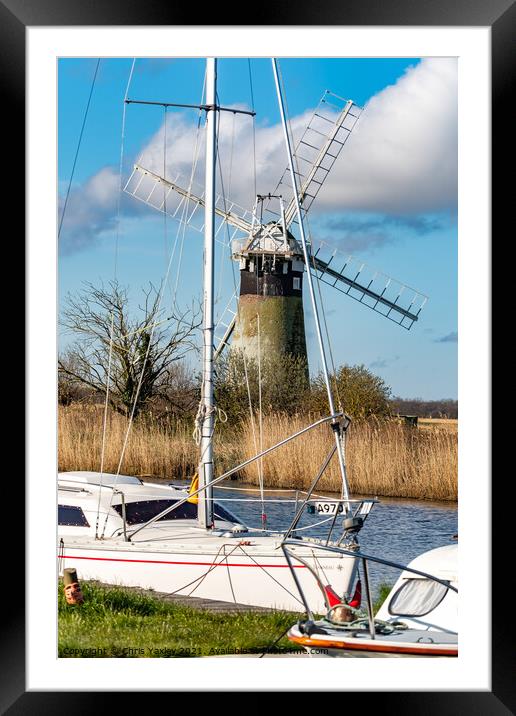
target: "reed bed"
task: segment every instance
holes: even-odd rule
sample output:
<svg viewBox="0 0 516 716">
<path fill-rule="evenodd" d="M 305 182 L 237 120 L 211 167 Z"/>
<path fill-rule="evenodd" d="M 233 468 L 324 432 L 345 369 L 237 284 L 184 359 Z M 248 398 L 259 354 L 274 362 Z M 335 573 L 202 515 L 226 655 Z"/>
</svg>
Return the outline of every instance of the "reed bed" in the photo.
<svg viewBox="0 0 516 716">
<path fill-rule="evenodd" d="M 394 421 L 370 420 L 352 423 L 347 435 L 347 460 L 348 476 L 351 492 L 355 494 L 442 500 L 457 500 L 457 433 L 447 430 L 423 431 L 401 425 Z M 268 487 L 285 488 L 304 488 L 319 471 L 334 442 L 333 436 L 327 425 L 323 425 L 280 448 L 263 459 L 263 470 Z M 263 441 L 265 448 L 310 423 L 307 417 L 292 417 L 273 415 L 263 419 Z M 318 485 L 318 490 L 339 491 L 341 482 L 337 459 L 335 455 Z M 249 423 L 243 430 L 248 439 L 244 449 L 250 455 L 253 451 L 252 429 Z M 245 473 L 246 481 L 257 482 L 256 469 L 250 466 Z"/>
<path fill-rule="evenodd" d="M 456 430 L 434 428 L 422 430 L 401 425 L 394 420 L 370 420 L 352 423 L 347 436 L 348 477 L 352 494 L 439 500 L 457 500 L 458 438 Z M 195 472 L 199 451 L 192 438 L 192 426 L 190 422 L 173 420 L 165 423 L 146 416 L 132 426 L 121 468 L 121 473 L 172 479 L 187 478 Z M 263 458 L 264 483 L 267 488 L 306 489 L 320 468 L 333 443 L 333 436 L 328 426 L 323 424 Z M 59 408 L 59 433 L 58 456 L 60 470 L 100 470 L 103 412 L 101 406 L 74 405 Z M 235 427 L 222 426 L 214 445 L 217 457 L 216 474 L 256 454 L 256 431 L 249 420 Z M 116 473 L 127 429 L 127 419 L 111 411 L 108 416 L 104 457 L 104 471 Z M 264 417 L 262 433 L 263 448 L 268 447 L 309 424 L 312 416 L 290 416 L 275 414 Z M 340 488 L 340 473 L 335 455 L 317 487 L 319 491 L 337 492 Z M 256 462 L 243 470 L 239 476 L 245 483 L 258 484 L 258 472 Z"/>
<path fill-rule="evenodd" d="M 177 421 L 165 425 L 146 416 L 145 420 L 138 420 L 131 427 L 121 468 L 121 473 L 141 476 L 159 476 L 176 477 L 176 473 L 186 477 L 194 472 L 197 459 L 197 450 L 192 438 L 192 429 L 188 424 Z M 103 424 L 103 410 L 101 406 L 77 404 L 59 408 L 58 419 L 58 462 L 60 471 L 83 470 L 99 471 L 101 463 Z M 106 473 L 116 473 L 127 432 L 128 420 L 122 415 L 109 410 L 107 417 L 103 468 Z"/>
</svg>

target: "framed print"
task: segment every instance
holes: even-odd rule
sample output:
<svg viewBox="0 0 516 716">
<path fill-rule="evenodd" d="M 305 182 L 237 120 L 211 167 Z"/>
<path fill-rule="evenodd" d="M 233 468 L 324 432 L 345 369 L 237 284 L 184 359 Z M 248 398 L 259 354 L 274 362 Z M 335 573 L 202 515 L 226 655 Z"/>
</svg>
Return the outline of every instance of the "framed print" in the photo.
<svg viewBox="0 0 516 716">
<path fill-rule="evenodd" d="M 508 98 L 514 58 L 511 53 L 511 28 L 514 26 L 515 12 L 509 1 L 484 4 L 404 3 L 380 8 L 371 3 L 334 7 L 285 6 L 266 11 L 256 8 L 255 22 L 245 25 L 219 23 L 219 16 L 208 7 L 204 21 L 192 25 L 192 13 L 175 9 L 171 14 L 160 2 L 128 7 L 113 1 L 101 10 L 75 3 L 48 2 L 34 5 L 8 0 L 0 8 L 4 58 L 1 64 L 9 111 L 17 116 L 13 124 L 13 145 L 27 146 L 27 343 L 28 388 L 26 510 L 25 616 L 21 599 L 14 599 L 3 641 L 2 707 L 9 714 L 95 708 L 99 691 L 103 699 L 119 698 L 119 691 L 333 691 L 396 702 L 396 709 L 412 713 L 440 710 L 442 713 L 507 713 L 516 707 L 509 665 L 513 663 L 503 610 L 498 606 L 502 594 L 496 588 L 491 592 L 491 578 L 501 569 L 497 556 L 502 553 L 503 513 L 493 508 L 501 497 L 490 482 L 490 210 L 495 216 L 509 205 L 508 186 L 493 174 L 492 205 L 490 205 L 490 129 L 492 130 L 493 158 L 506 152 L 506 144 L 514 140 L 509 126 Z M 129 529 L 131 539 L 142 528 L 167 517 L 161 510 L 183 514 L 175 503 L 179 502 L 187 521 L 194 510 L 202 528 L 216 527 L 219 520 L 231 529 L 242 526 L 232 516 L 233 504 L 205 499 L 201 488 L 214 477 L 210 461 L 201 462 L 195 475 L 195 465 L 189 473 L 188 492 L 156 498 L 159 488 L 145 478 L 159 474 L 159 467 L 141 465 L 136 473 L 145 481 L 145 497 L 133 502 L 126 495 L 112 499 L 118 494 L 122 463 L 130 449 L 130 429 L 138 409 L 135 395 L 140 396 L 156 323 L 170 321 L 171 316 L 162 314 L 162 285 L 170 291 L 175 311 L 181 298 L 177 289 L 181 280 L 196 285 L 179 232 L 174 244 L 171 225 L 166 224 L 175 212 L 184 211 L 195 188 L 193 169 L 189 186 L 170 174 L 167 151 L 178 157 L 187 155 L 183 119 L 171 119 L 176 104 L 185 112 L 201 110 L 207 118 L 209 148 L 209 114 L 216 106 L 222 116 L 216 131 L 226 122 L 227 140 L 212 134 L 213 156 L 225 150 L 231 169 L 220 169 L 221 200 L 215 200 L 214 216 L 233 222 L 235 230 L 254 226 L 258 210 L 239 209 L 239 182 L 253 184 L 252 172 L 242 168 L 244 161 L 232 152 L 239 138 L 248 142 L 244 155 L 250 158 L 257 147 L 270 152 L 268 162 L 276 169 L 274 151 L 289 136 L 288 120 L 280 113 L 276 117 L 263 99 L 266 83 L 259 62 L 279 57 L 282 75 L 276 74 L 276 89 L 281 98 L 281 83 L 290 81 L 299 93 L 309 84 L 314 60 L 335 61 L 343 57 L 357 62 L 348 72 L 365 79 L 368 71 L 358 61 L 387 60 L 400 63 L 392 76 L 386 64 L 382 84 L 365 92 L 362 102 L 388 88 L 397 98 L 392 104 L 392 118 L 406 115 L 410 102 L 421 90 L 416 80 L 406 90 L 407 104 L 397 78 L 427 67 L 428 99 L 411 127 L 428 151 L 422 156 L 404 156 L 399 160 L 419 166 L 424 162 L 428 176 L 435 178 L 424 198 L 410 196 L 410 182 L 404 181 L 397 194 L 417 206 L 418 218 L 399 218 L 404 213 L 394 196 L 395 172 L 388 171 L 397 154 L 374 146 L 374 131 L 363 139 L 353 176 L 338 175 L 354 212 L 352 221 L 338 216 L 331 199 L 326 199 L 331 221 L 309 217 L 319 232 L 338 230 L 350 237 L 345 249 L 354 250 L 353 232 L 365 237 L 381 256 L 384 247 L 397 246 L 390 260 L 400 265 L 410 284 L 411 268 L 417 265 L 416 277 L 437 274 L 437 261 L 443 260 L 442 275 L 453 275 L 456 258 L 459 274 L 458 303 L 451 294 L 437 299 L 435 333 L 428 332 L 418 354 L 419 367 L 436 381 L 435 391 L 458 390 L 461 403 L 458 461 L 459 462 L 459 513 L 442 519 L 450 534 L 457 531 L 462 540 L 459 542 L 459 570 L 465 596 L 459 597 L 459 649 L 457 658 L 425 660 L 423 669 L 418 659 L 348 659 L 343 670 L 337 659 L 300 658 L 253 661 L 256 669 L 246 668 L 247 660 L 193 658 L 209 654 L 193 652 L 163 653 L 162 656 L 177 656 L 173 661 L 167 658 L 122 658 L 144 654 L 110 652 L 104 660 L 91 651 L 93 641 L 80 641 L 78 627 L 77 653 L 72 655 L 89 658 L 66 658 L 68 655 L 57 651 L 55 522 L 57 502 L 54 475 L 57 473 L 56 424 L 65 425 L 62 409 L 58 416 L 57 353 L 61 373 L 86 375 L 76 367 L 85 353 L 73 353 L 73 343 L 66 343 L 68 364 L 64 365 L 63 351 L 56 346 L 58 312 L 68 311 L 69 325 L 86 333 L 88 318 L 97 321 L 98 315 L 85 312 L 86 303 L 76 300 L 90 275 L 117 290 L 117 277 L 122 275 L 130 259 L 137 269 L 148 268 L 153 276 L 144 303 L 154 307 L 141 324 L 133 324 L 134 334 L 147 336 L 148 342 L 134 344 L 133 364 L 144 366 L 133 378 L 131 399 L 123 403 L 124 388 L 115 400 L 114 319 L 104 327 L 108 359 L 106 402 L 96 401 L 92 408 L 106 421 L 110 399 L 114 400 L 110 431 L 115 426 L 117 412 L 130 420 L 127 433 L 121 432 L 122 454 L 118 465 L 107 458 L 103 441 L 100 474 L 92 462 L 79 467 L 72 461 L 59 467 L 66 475 L 90 474 L 67 485 L 68 493 L 95 492 L 93 475 L 100 475 L 96 519 L 83 511 L 78 524 L 77 510 L 82 511 L 72 500 L 58 501 L 63 511 L 62 525 L 72 534 L 74 528 L 96 523 L 97 537 L 104 474 L 116 474 L 105 513 L 106 524 L 111 509 L 118 511 L 125 537 Z M 307 212 L 306 194 L 315 197 L 332 166 L 320 162 L 304 181 L 304 215 L 295 201 L 299 194 L 294 180 L 287 189 L 261 196 L 255 163 L 254 185 L 262 206 L 279 196 L 276 223 L 285 227 L 287 214 L 296 227 L 299 252 L 278 269 L 277 256 L 282 248 L 275 245 L 273 269 L 249 254 L 249 246 L 234 243 L 242 237 L 231 234 L 233 258 L 239 261 L 241 306 L 251 303 L 255 312 L 256 296 L 271 283 L 285 291 L 292 306 L 295 299 L 302 309 L 301 287 L 306 301 L 315 291 L 311 284 L 312 271 L 304 271 L 309 255 L 304 253 L 303 218 Z M 415 290 L 405 305 L 405 286 L 390 300 L 388 290 L 392 285 L 391 266 L 386 267 L 387 278 L 381 286 L 375 284 L 377 272 L 366 281 L 363 263 L 352 274 L 336 267 L 339 247 L 329 239 L 328 257 L 322 247 L 316 252 L 320 276 L 330 275 L 333 288 L 341 280 L 348 294 L 391 319 L 415 321 L 424 309 L 423 291 Z M 159 85 L 154 78 L 164 71 L 159 63 L 165 57 L 188 62 L 206 57 L 232 59 L 252 58 L 257 69 L 249 97 L 239 102 L 229 91 L 231 80 L 221 78 L 220 98 L 216 92 L 209 94 L 209 68 L 205 80 L 206 93 L 199 106 L 189 82 L 203 83 L 203 71 L 197 64 L 191 75 L 169 72 L 170 85 L 174 90 L 155 91 Z M 189 330 L 204 328 L 204 362 L 202 371 L 201 403 L 214 383 L 217 391 L 217 374 L 206 379 L 206 341 L 217 349 L 217 336 L 209 333 L 215 321 L 206 319 L 210 310 L 206 290 L 195 309 L 174 314 L 178 346 L 193 342 Z M 159 248 L 143 240 L 135 228 L 145 208 L 129 209 L 127 223 L 120 231 L 120 198 L 117 217 L 112 198 L 121 189 L 141 204 L 153 202 L 155 187 L 159 185 L 159 217 L 153 220 L 157 231 L 164 231 Z M 253 348 L 248 335 L 256 328 L 255 313 L 247 324 L 237 317 L 232 341 L 242 340 L 242 352 L 255 350 L 258 377 L 255 400 L 260 401 L 260 430 L 262 429 L 261 400 L 266 403 L 266 389 L 263 387 L 262 372 L 268 370 L 256 341 L 266 340 L 267 310 L 259 315 Z M 397 350 L 402 351 L 402 338 L 396 346 L 393 338 L 391 354 L 380 353 L 372 336 L 367 367 L 411 385 L 418 375 L 417 365 L 402 366 Z M 104 533 L 94 549 L 72 552 L 65 537 L 58 554 L 60 567 L 77 567 L 80 573 L 88 574 L 88 564 L 114 559 Z M 209 401 L 191 417 L 202 456 L 209 454 L 214 420 L 224 423 L 232 407 L 225 404 L 219 413 Z M 453 152 L 456 151 L 457 138 L 454 134 L 431 135 L 436 125 L 431 119 L 449 111 L 458 139 L 458 185 L 446 185 L 448 163 L 453 167 Z M 435 206 L 451 215 L 458 234 L 458 255 L 440 250 L 441 228 L 433 213 Z M 367 172 L 360 167 L 371 161 L 383 161 L 384 184 L 369 200 L 360 188 L 360 197 L 354 198 L 354 187 L 365 187 Z M 315 502 L 309 519 L 326 519 L 334 525 L 340 510 L 349 508 L 349 494 L 343 491 L 340 502 L 327 499 Z M 431 260 L 436 264 L 418 265 L 417 249 L 401 250 L 410 229 L 427 241 L 433 236 L 435 243 Z M 437 382 L 444 350 L 457 350 L 457 330 L 461 337 L 458 344 L 458 384 Z M 304 115 L 315 106 L 311 99 L 297 106 L 288 91 L 284 113 L 300 118 L 310 129 L 310 118 Z M 114 283 L 110 283 L 113 253 L 98 251 L 92 259 L 87 246 L 99 247 L 102 236 L 116 236 Z M 221 303 L 230 298 L 234 286 L 221 264 L 212 265 L 212 274 L 228 292 L 217 294 Z M 58 290 L 58 244 L 73 267 L 74 279 L 63 279 Z M 322 348 L 311 353 L 305 349 L 303 356 L 312 363 L 315 354 L 321 374 L 323 400 L 325 389 L 325 360 L 331 361 Z M 175 593 L 175 587 L 152 583 L 147 575 L 132 584 L 159 592 Z M 179 375 L 182 401 L 190 389 L 196 406 L 198 398 L 187 370 Z M 125 565 L 144 561 L 139 553 L 135 556 L 135 542 L 115 559 Z M 246 135 L 239 121 L 255 122 L 252 116 L 263 101 L 264 120 Z M 148 561 L 174 564 L 176 571 L 181 560 L 169 553 L 147 555 Z M 335 469 L 346 470 L 338 461 L 347 425 L 342 428 L 330 458 L 335 454 Z M 404 403 L 396 412 L 404 420 L 403 435 L 413 435 L 408 426 L 411 411 Z M 297 352 L 303 318 L 287 338 L 296 349 L 285 349 L 290 354 Z M 370 207 L 379 197 L 385 202 L 381 228 Z M 113 116 L 111 91 L 119 92 L 118 105 L 123 106 L 123 118 Z M 306 335 L 323 336 L 323 324 L 306 322 Z M 449 69 L 434 71 L 428 58 L 449 59 Z M 338 154 L 335 137 L 340 138 L 331 115 L 332 134 L 325 143 Z M 243 589 L 247 576 L 241 585 L 230 575 L 231 564 L 225 556 L 231 591 Z M 253 543 L 243 530 L 238 539 L 242 554 Z M 165 274 L 152 273 L 158 253 L 167 268 Z M 351 520 L 368 518 L 369 505 L 361 505 Z M 248 382 L 242 405 L 250 394 L 248 367 L 236 382 Z M 87 189 L 88 202 L 79 203 L 76 190 L 80 184 Z M 59 170 L 58 147 L 66 147 L 66 167 Z M 270 445 L 285 437 L 274 432 L 266 439 L 264 456 Z M 417 541 L 420 522 L 401 539 Z M 197 205 L 204 210 L 210 193 L 198 193 Z M 281 353 L 282 339 L 268 345 L 271 354 Z M 180 198 L 176 206 L 167 190 L 178 186 Z M 76 299 L 66 304 L 61 300 L 66 291 L 76 292 Z M 298 387 L 281 392 L 286 406 Z M 271 527 L 261 505 L 262 532 Z M 304 60 L 302 80 L 300 71 L 289 61 Z M 9 573 L 18 573 L 20 549 Z M 168 342 L 170 354 L 179 357 L 182 351 Z M 323 317 L 338 332 L 337 317 Z M 307 150 L 324 153 L 306 138 Z M 98 393 L 105 383 L 93 386 L 92 372 L 86 378 Z M 136 248 L 145 252 L 145 258 L 134 260 Z M 14 174 L 21 172 L 21 162 L 10 165 Z M 198 591 L 207 600 L 225 598 Z M 263 473 L 257 473 L 263 502 Z M 130 239 L 126 244 L 118 244 L 123 231 Z M 95 293 L 95 302 L 114 298 Z M 291 127 L 296 144 L 302 131 Z M 243 470 L 249 453 L 242 453 L 240 461 Z M 257 443 L 253 424 L 248 440 Z M 150 164 L 138 164 L 142 156 L 150 157 Z M 132 283 L 137 282 L 137 271 L 128 274 Z M 25 115 L 28 142 L 22 137 Z M 295 368 L 290 368 L 288 382 L 291 387 Z M 287 177 L 297 176 L 292 162 Z M 235 202 L 228 208 L 226 189 Z M 197 228 L 201 234 L 206 230 L 200 218 Z M 70 222 L 70 207 L 79 219 Z M 142 66 L 146 60 L 149 74 L 144 76 Z M 167 381 L 168 363 L 160 379 Z M 294 429 L 305 434 L 302 421 Z M 243 77 L 251 63 L 238 70 Z M 335 424 L 337 408 L 330 403 Z M 360 83 L 356 80 L 354 92 L 360 94 Z M 151 404 L 157 415 L 159 400 Z M 102 582 L 118 584 L 107 576 Z M 207 181 L 209 172 L 197 174 Z M 222 512 L 215 517 L 213 504 Z M 134 629 L 145 629 L 141 620 Z M 384 185 L 392 183 L 391 195 Z M 120 139 L 122 149 L 113 149 Z M 154 498 L 159 509 L 152 511 Z M 315 512 L 331 511 L 322 517 Z M 280 380 L 274 389 L 279 394 Z"/>
</svg>

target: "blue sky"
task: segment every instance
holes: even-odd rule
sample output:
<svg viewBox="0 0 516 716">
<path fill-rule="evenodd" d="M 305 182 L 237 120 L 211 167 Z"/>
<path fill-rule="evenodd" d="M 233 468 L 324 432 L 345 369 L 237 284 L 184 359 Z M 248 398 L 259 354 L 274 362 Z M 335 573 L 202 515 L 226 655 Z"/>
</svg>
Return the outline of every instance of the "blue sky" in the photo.
<svg viewBox="0 0 516 716">
<path fill-rule="evenodd" d="M 304 126 L 326 88 L 366 108 L 309 213 L 311 234 L 429 296 L 419 321 L 408 332 L 329 287 L 323 286 L 323 299 L 336 363 L 363 364 L 385 379 L 395 395 L 428 399 L 457 398 L 457 67 L 454 59 L 283 59 L 280 63 L 289 113 L 295 132 Z M 59 278 L 60 298 L 80 290 L 83 281 L 111 280 L 114 274 L 122 110 L 132 59 L 104 59 L 100 63 L 60 239 Z M 135 304 L 149 279 L 158 285 L 165 272 L 168 252 L 176 245 L 177 255 L 170 276 L 170 298 L 176 289 L 178 302 L 186 306 L 200 295 L 201 235 L 193 231 L 180 238 L 177 224 L 125 194 L 120 199 L 117 278 L 130 289 Z M 249 107 L 254 97 L 257 191 L 272 192 L 286 164 L 270 60 L 251 59 L 252 94 L 247 59 L 220 59 L 218 70 L 218 92 L 221 105 Z M 142 151 L 147 167 L 158 169 L 166 163 L 167 177 L 177 170 L 187 177 L 197 135 L 197 111 L 191 110 L 167 111 L 166 118 L 162 108 L 132 105 L 127 106 L 123 159 L 123 184 Z M 66 192 L 95 67 L 96 59 L 62 59 L 59 63 L 59 204 Z M 202 95 L 204 59 L 137 59 L 128 96 L 133 99 L 199 104 Z M 227 114 L 221 125 L 219 142 L 223 176 L 228 196 L 249 209 L 253 203 L 252 119 Z M 218 249 L 216 274 L 219 311 L 230 296 L 237 271 L 223 249 Z M 319 367 L 310 306 L 304 300 L 311 371 Z M 62 335 L 62 345 L 66 347 L 71 337 Z"/>
</svg>

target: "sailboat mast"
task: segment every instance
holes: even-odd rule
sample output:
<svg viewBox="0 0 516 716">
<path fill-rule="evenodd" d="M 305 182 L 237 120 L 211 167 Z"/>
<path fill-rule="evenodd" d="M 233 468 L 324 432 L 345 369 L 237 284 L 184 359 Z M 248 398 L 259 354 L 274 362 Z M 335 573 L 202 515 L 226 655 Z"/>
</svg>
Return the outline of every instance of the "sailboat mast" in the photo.
<svg viewBox="0 0 516 716">
<path fill-rule="evenodd" d="M 335 409 L 328 368 L 326 353 L 319 318 L 317 302 L 313 285 L 310 258 L 306 239 L 297 183 L 297 174 L 293 159 L 293 154 L 288 131 L 284 102 L 278 73 L 277 60 L 272 57 L 272 63 L 283 130 L 287 151 L 295 205 L 299 226 L 302 248 L 305 262 L 308 286 L 313 310 L 324 378 L 326 386 L 329 405 L 331 415 L 335 414 Z M 342 492 L 344 500 L 349 500 L 349 489 L 347 480 L 345 458 L 341 432 L 338 429 L 338 422 L 334 420 L 334 432 L 336 443 L 336 447 L 342 480 Z M 349 502 L 344 505 L 346 514 L 349 510 Z"/>
<path fill-rule="evenodd" d="M 213 479 L 213 447 L 214 415 L 215 411 L 213 377 L 214 325 L 214 241 L 215 219 L 215 177 L 216 155 L 216 84 L 217 62 L 216 58 L 206 58 L 206 151 L 205 188 L 205 217 L 203 271 L 203 332 L 202 395 L 202 417 L 199 471 L 199 488 L 208 485 Z M 210 528 L 213 524 L 213 488 L 209 487 L 199 493 L 198 510 L 198 520 L 201 527 Z"/>
</svg>

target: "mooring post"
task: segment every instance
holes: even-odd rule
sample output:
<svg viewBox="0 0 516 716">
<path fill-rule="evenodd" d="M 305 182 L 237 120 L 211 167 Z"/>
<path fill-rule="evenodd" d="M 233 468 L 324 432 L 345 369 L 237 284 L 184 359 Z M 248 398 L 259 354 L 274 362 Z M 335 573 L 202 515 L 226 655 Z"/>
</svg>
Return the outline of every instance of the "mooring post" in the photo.
<svg viewBox="0 0 516 716">
<path fill-rule="evenodd" d="M 84 602 L 84 598 L 78 579 L 76 568 L 70 567 L 63 570 L 64 592 L 67 604 L 74 605 L 81 604 Z"/>
<path fill-rule="evenodd" d="M 63 579 L 65 587 L 77 582 L 78 582 L 77 572 L 75 568 L 70 567 L 63 570 Z"/>
</svg>

